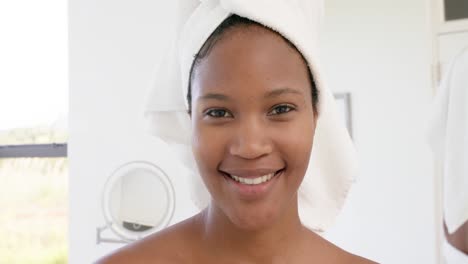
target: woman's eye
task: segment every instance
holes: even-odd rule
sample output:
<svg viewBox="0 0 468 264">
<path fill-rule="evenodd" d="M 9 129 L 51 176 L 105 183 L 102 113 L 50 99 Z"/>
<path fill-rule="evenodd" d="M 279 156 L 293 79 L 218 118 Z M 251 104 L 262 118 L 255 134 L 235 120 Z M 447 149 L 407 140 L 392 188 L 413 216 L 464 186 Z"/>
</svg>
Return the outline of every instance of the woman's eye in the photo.
<svg viewBox="0 0 468 264">
<path fill-rule="evenodd" d="M 230 117 L 231 115 L 227 110 L 221 109 L 211 109 L 207 111 L 206 110 L 205 115 L 216 118 Z"/>
<path fill-rule="evenodd" d="M 287 113 L 295 109 L 292 106 L 288 105 L 279 105 L 275 107 L 270 111 L 269 115 L 277 115 Z"/>
</svg>

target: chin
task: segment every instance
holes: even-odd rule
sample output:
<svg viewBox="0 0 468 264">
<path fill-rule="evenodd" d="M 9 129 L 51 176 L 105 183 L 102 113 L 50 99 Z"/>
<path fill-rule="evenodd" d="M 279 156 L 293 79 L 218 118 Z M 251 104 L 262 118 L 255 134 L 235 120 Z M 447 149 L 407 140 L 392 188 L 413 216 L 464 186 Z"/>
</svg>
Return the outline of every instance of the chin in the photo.
<svg viewBox="0 0 468 264">
<path fill-rule="evenodd" d="M 275 211 L 279 208 L 258 208 L 258 206 L 251 206 L 251 208 L 244 208 L 236 210 L 230 210 L 230 212 L 225 212 L 228 218 L 229 218 L 233 225 L 242 230 L 250 231 L 254 231 L 261 230 L 267 228 L 271 226 L 275 223 L 279 216 L 279 212 Z"/>
</svg>

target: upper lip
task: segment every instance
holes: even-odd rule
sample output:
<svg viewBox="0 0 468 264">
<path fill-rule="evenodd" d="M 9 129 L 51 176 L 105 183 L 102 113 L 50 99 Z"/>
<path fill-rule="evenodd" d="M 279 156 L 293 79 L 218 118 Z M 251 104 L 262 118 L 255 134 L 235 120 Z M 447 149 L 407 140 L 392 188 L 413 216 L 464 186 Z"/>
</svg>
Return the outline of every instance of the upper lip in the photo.
<svg viewBox="0 0 468 264">
<path fill-rule="evenodd" d="M 273 173 L 275 173 L 281 169 L 262 168 L 258 168 L 256 169 L 229 169 L 219 170 L 222 172 L 226 173 L 230 175 L 233 175 L 244 178 L 255 178 Z"/>
</svg>

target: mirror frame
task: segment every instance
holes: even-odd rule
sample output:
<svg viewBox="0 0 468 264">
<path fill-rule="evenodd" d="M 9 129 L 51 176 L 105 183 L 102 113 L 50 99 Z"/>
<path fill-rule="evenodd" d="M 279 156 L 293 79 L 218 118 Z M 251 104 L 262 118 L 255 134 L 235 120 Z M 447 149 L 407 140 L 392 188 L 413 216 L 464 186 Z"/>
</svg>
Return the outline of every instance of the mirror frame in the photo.
<svg viewBox="0 0 468 264">
<path fill-rule="evenodd" d="M 112 172 L 107 179 L 102 192 L 102 209 L 106 222 L 106 226 L 112 230 L 118 237 L 126 242 L 130 242 L 135 241 L 160 230 L 168 226 L 174 215 L 176 204 L 175 190 L 171 180 L 165 172 L 159 167 L 152 163 L 145 161 L 131 161 L 120 166 Z M 159 225 L 141 232 L 136 232 L 128 230 L 116 222 L 111 213 L 110 206 L 110 196 L 113 187 L 117 181 L 130 172 L 136 169 L 147 169 L 151 171 L 155 177 L 158 177 L 165 186 L 168 193 L 168 199 L 169 203 L 167 212 L 163 219 Z"/>
</svg>

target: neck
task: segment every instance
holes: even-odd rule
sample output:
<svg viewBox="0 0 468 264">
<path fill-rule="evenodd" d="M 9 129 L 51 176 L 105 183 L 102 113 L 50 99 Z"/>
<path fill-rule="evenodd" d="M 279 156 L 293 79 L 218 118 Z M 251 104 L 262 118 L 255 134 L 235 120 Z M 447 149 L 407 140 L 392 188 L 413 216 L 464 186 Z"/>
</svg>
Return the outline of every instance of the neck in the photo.
<svg viewBox="0 0 468 264">
<path fill-rule="evenodd" d="M 202 212 L 203 226 L 203 237 L 209 248 L 216 248 L 216 253 L 223 256 L 232 255 L 237 258 L 241 257 L 245 260 L 254 260 L 256 263 L 264 261 L 270 264 L 273 259 L 284 258 L 279 254 L 285 254 L 298 247 L 299 242 L 304 240 L 305 228 L 301 223 L 298 213 L 297 197 L 284 213 L 269 226 L 254 230 L 246 230 L 238 227 L 225 215 L 223 211 L 212 202 L 209 207 Z M 272 251 L 276 254 L 272 256 Z"/>
</svg>

